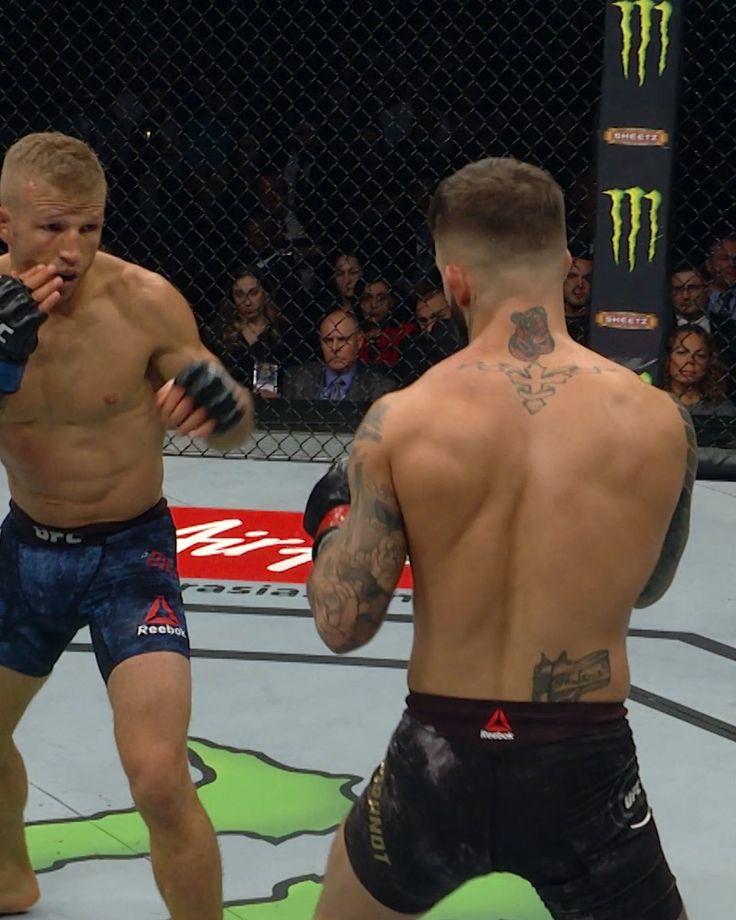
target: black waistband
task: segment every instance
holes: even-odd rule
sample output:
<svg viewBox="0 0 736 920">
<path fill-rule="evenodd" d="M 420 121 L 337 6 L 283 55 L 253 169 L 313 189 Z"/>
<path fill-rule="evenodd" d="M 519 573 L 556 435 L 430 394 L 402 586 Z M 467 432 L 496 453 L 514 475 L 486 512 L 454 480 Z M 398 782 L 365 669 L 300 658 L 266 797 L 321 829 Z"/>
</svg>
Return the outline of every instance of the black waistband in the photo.
<svg viewBox="0 0 736 920">
<path fill-rule="evenodd" d="M 165 498 L 161 498 L 155 505 L 136 517 L 122 521 L 112 521 L 98 522 L 78 527 L 60 527 L 44 524 L 33 519 L 27 514 L 11 499 L 10 503 L 11 517 L 20 534 L 35 544 L 49 547 L 68 548 L 83 545 L 102 545 L 110 537 L 159 518 L 168 512 L 168 505 Z"/>
<path fill-rule="evenodd" d="M 591 733 L 607 726 L 625 723 L 627 711 L 623 703 L 545 703 L 492 700 L 466 699 L 411 692 L 406 699 L 407 711 L 417 720 L 433 727 L 444 736 L 485 746 L 491 744 L 501 746 L 510 742 L 517 744 L 544 744 Z"/>
</svg>

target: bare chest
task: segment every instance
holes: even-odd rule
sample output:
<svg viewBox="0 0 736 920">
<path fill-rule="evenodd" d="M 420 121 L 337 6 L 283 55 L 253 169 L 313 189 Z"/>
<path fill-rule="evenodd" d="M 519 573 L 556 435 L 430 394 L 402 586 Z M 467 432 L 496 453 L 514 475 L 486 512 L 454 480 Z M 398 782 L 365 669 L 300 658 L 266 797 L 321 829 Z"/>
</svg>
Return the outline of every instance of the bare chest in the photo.
<svg viewBox="0 0 736 920">
<path fill-rule="evenodd" d="M 151 390 L 146 376 L 152 349 L 145 334 L 111 307 L 101 309 L 100 314 L 82 319 L 52 316 L 39 330 L 39 344 L 27 364 L 21 388 L 4 406 L 3 421 L 22 424 L 37 421 L 48 424 L 94 425 L 131 410 L 139 404 Z"/>
</svg>

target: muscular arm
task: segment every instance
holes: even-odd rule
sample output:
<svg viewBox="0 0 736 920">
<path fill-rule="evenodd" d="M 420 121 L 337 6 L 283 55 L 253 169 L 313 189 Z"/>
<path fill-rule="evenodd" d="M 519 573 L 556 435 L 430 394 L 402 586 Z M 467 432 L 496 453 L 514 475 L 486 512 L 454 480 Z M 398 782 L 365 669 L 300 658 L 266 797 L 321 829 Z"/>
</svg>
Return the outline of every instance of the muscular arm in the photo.
<svg viewBox="0 0 736 920">
<path fill-rule="evenodd" d="M 152 356 L 151 365 L 163 381 L 168 381 L 176 377 L 187 365 L 197 361 L 206 361 L 221 365 L 220 361 L 206 349 L 201 340 L 192 311 L 183 296 L 171 285 L 162 278 L 154 276 L 155 280 L 151 283 L 149 293 L 150 307 L 154 317 L 156 339 L 160 344 Z M 206 439 L 209 445 L 218 450 L 227 450 L 241 445 L 249 436 L 253 428 L 253 404 L 250 392 L 235 384 L 244 412 L 242 421 L 223 435 L 211 435 Z"/>
<path fill-rule="evenodd" d="M 367 643 L 379 629 L 405 564 L 407 545 L 400 508 L 393 488 L 383 431 L 384 418 L 390 397 L 384 397 L 370 409 L 355 435 L 348 470 L 352 508 L 344 525 L 326 537 L 308 581 L 308 595 L 318 631 L 325 644 L 336 653 L 349 652 Z"/>
<path fill-rule="evenodd" d="M 658 563 L 634 606 L 638 609 L 649 607 L 661 599 L 671 585 L 688 539 L 692 492 L 697 470 L 697 444 L 694 428 L 688 411 L 682 407 L 678 407 L 685 431 L 687 444 L 687 463 L 683 488 L 668 529 Z"/>
</svg>

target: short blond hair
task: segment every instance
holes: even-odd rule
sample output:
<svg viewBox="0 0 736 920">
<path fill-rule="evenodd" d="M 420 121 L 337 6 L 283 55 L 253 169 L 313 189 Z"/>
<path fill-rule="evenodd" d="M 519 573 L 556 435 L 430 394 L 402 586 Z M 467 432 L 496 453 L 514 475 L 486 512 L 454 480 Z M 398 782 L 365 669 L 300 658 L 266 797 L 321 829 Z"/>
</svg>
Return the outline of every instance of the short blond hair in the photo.
<svg viewBox="0 0 736 920">
<path fill-rule="evenodd" d="M 42 132 L 27 135 L 17 141 L 7 150 L 0 175 L 0 202 L 5 206 L 11 205 L 20 181 L 31 179 L 42 179 L 54 187 L 76 197 L 83 198 L 101 191 L 107 196 L 107 182 L 103 168 L 95 152 L 84 141 L 56 132 Z"/>
</svg>

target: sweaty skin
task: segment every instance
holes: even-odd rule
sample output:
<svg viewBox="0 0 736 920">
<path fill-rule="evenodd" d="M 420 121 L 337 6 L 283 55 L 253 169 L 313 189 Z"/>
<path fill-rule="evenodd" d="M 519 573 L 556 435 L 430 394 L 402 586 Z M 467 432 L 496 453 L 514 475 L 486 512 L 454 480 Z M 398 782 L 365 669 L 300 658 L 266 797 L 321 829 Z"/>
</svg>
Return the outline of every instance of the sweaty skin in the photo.
<svg viewBox="0 0 736 920">
<path fill-rule="evenodd" d="M 56 526 L 79 526 L 98 521 L 127 520 L 147 510 L 162 496 L 162 443 L 165 430 L 156 402 L 156 390 L 192 360 L 215 360 L 201 344 L 190 309 L 179 293 L 159 275 L 100 251 L 81 280 L 71 306 L 53 308 L 39 331 L 39 345 L 28 361 L 20 390 L 0 404 L 0 460 L 6 469 L 12 497 L 25 512 L 37 520 Z M 10 255 L 0 256 L 0 274 L 11 272 Z"/>
<path fill-rule="evenodd" d="M 549 702 L 624 701 L 630 688 L 625 643 L 631 608 L 655 602 L 670 584 L 686 540 L 695 451 L 690 422 L 666 394 L 641 382 L 636 375 L 574 343 L 565 333 L 561 309 L 552 321 L 544 307 L 532 304 L 511 311 L 464 349 L 430 370 L 412 386 L 384 397 L 371 408 L 354 441 L 349 471 L 352 505 L 346 524 L 324 543 L 310 581 L 310 595 L 319 632 L 333 651 L 346 652 L 367 642 L 379 628 L 408 550 L 414 579 L 414 639 L 408 679 L 411 690 L 454 697 Z"/>
</svg>

